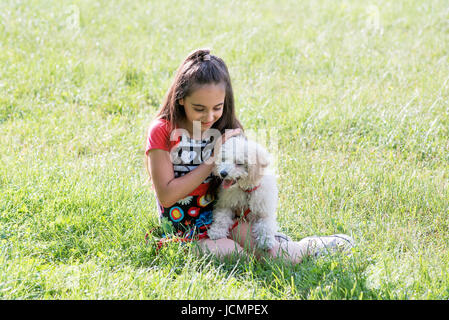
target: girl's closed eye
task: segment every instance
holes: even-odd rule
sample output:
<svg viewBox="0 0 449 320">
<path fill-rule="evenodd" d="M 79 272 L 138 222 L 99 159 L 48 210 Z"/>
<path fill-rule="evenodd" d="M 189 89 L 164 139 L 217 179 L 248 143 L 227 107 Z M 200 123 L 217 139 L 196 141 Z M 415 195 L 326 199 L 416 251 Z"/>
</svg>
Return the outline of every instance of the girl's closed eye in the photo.
<svg viewBox="0 0 449 320">
<path fill-rule="evenodd" d="M 193 107 L 194 111 L 199 112 L 203 112 L 207 110 L 203 108 L 199 109 L 201 108 L 194 108 Z M 218 107 L 213 108 L 214 111 L 220 111 L 222 108 L 222 106 Z"/>
</svg>

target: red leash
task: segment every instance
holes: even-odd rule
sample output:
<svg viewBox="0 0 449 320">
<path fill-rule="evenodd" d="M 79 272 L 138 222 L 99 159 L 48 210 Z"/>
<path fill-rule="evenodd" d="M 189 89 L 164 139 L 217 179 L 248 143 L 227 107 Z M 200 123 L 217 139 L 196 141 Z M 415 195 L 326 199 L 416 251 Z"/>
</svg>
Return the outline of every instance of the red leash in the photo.
<svg viewBox="0 0 449 320">
<path fill-rule="evenodd" d="M 156 252 L 157 255 L 163 246 L 164 245 L 171 242 L 176 243 L 182 243 L 191 242 L 197 240 L 203 239 L 208 237 L 207 232 L 206 230 L 204 233 L 191 237 L 191 233 L 183 237 L 176 236 L 169 238 L 162 237 L 157 243 Z M 149 236 L 157 227 L 155 227 L 148 231 L 145 236 L 145 240 L 148 245 L 148 240 Z"/>
<path fill-rule="evenodd" d="M 184 237 L 183 237 L 161 238 L 158 242 L 157 245 L 156 253 L 157 255 L 164 244 L 172 242 L 177 243 L 182 243 L 191 242 L 196 240 L 200 240 L 208 237 L 207 232 L 207 231 L 202 234 L 198 235 L 193 238 L 189 238 L 188 236 Z"/>
<path fill-rule="evenodd" d="M 240 220 L 241 219 L 237 220 L 236 220 L 229 230 L 230 232 L 239 224 Z M 248 207 L 247 211 L 246 209 L 243 215 L 243 218 L 247 218 L 246 217 L 251 211 Z"/>
<path fill-rule="evenodd" d="M 251 211 L 249 207 L 248 209 L 246 209 L 243 215 L 243 218 L 246 218 Z M 250 193 L 254 191 L 259 188 L 260 185 L 257 186 L 253 188 L 248 190 L 244 190 L 245 192 Z M 240 220 L 237 220 L 231 227 L 229 231 L 231 232 L 235 227 L 239 224 Z"/>
</svg>

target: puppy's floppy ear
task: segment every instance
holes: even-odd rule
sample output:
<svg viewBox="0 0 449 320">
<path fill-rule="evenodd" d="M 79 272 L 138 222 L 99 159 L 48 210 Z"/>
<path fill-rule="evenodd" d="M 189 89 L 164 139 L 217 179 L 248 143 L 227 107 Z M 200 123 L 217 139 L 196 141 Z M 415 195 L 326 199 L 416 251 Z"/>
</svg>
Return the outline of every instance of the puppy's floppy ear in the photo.
<svg viewBox="0 0 449 320">
<path fill-rule="evenodd" d="M 268 152 L 267 152 L 265 148 L 258 144 L 257 145 L 256 149 L 257 157 L 256 155 L 257 162 L 262 168 L 266 168 L 270 163 L 270 156 Z"/>
<path fill-rule="evenodd" d="M 260 145 L 254 142 L 249 141 L 248 144 L 249 144 L 248 171 L 248 177 L 250 181 L 251 181 L 253 185 L 257 185 L 263 176 L 265 172 L 265 168 L 270 164 L 270 157 L 267 151 Z"/>
<path fill-rule="evenodd" d="M 255 165 L 259 167 L 265 168 L 266 167 L 270 164 L 270 156 L 266 149 L 259 144 L 253 141 L 249 140 L 248 140 L 247 144 L 247 148 L 248 156 L 247 154 L 248 164 L 251 165 Z"/>
</svg>

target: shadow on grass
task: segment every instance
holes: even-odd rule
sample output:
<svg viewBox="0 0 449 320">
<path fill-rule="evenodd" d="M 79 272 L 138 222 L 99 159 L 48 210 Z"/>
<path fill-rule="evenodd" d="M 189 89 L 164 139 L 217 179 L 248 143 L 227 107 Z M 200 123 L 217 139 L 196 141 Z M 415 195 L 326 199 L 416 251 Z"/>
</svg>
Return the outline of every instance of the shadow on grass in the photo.
<svg viewBox="0 0 449 320">
<path fill-rule="evenodd" d="M 267 291 L 266 298 L 275 299 L 373 299 L 379 299 L 379 292 L 368 288 L 366 278 L 364 272 L 369 263 L 363 262 L 361 256 L 356 253 L 350 257 L 338 254 L 317 258 L 307 257 L 300 264 L 294 265 L 283 260 L 279 259 L 269 259 L 258 261 L 254 259 L 241 260 L 231 259 L 221 268 L 225 272 L 230 272 L 243 277 L 251 276 L 253 281 L 257 282 Z"/>
<path fill-rule="evenodd" d="M 294 265 L 281 259 L 263 259 L 257 260 L 253 255 L 233 255 L 220 259 L 210 255 L 199 257 L 192 252 L 193 244 L 183 245 L 173 243 L 163 248 L 156 254 L 156 250 L 150 246 L 145 250 L 141 250 L 134 260 L 141 267 L 163 266 L 170 269 L 173 276 L 185 272 L 185 266 L 193 260 L 197 260 L 196 271 L 207 273 L 213 270 L 221 273 L 220 278 L 225 279 L 234 278 L 242 282 L 250 282 L 258 288 L 254 299 L 336 299 L 381 299 L 382 293 L 372 289 L 367 284 L 365 269 L 372 263 L 364 259 L 361 253 L 355 250 L 352 255 L 348 256 L 338 253 L 318 258 L 307 257 L 300 264 Z"/>
</svg>

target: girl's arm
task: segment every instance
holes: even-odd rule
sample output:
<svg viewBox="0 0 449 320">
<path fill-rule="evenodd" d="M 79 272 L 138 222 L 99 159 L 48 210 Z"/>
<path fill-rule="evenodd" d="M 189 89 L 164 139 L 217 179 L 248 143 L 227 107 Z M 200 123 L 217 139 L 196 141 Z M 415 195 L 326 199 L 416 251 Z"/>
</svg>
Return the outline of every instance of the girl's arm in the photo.
<svg viewBox="0 0 449 320">
<path fill-rule="evenodd" d="M 170 207 L 178 201 L 184 198 L 198 187 L 210 174 L 215 166 L 214 161 L 206 161 L 190 172 L 180 177 L 175 178 L 174 175 L 173 165 L 171 161 L 169 152 L 161 149 L 153 149 L 148 152 L 147 164 L 147 168 L 150 174 L 155 189 L 156 195 L 160 203 L 164 207 Z M 214 152 L 221 147 L 222 143 L 229 138 L 242 133 L 240 129 L 233 129 L 235 130 L 230 130 L 223 134 L 221 141 L 217 141 Z M 208 159 L 213 160 L 213 155 Z"/>
<path fill-rule="evenodd" d="M 163 207 L 169 207 L 185 197 L 199 186 L 210 174 L 214 166 L 214 163 L 210 164 L 204 163 L 200 164 L 197 168 L 182 176 L 177 178 L 174 177 L 173 165 L 170 159 L 169 152 L 161 149 L 153 149 L 148 152 L 148 162 L 149 170 L 158 200 Z"/>
</svg>

